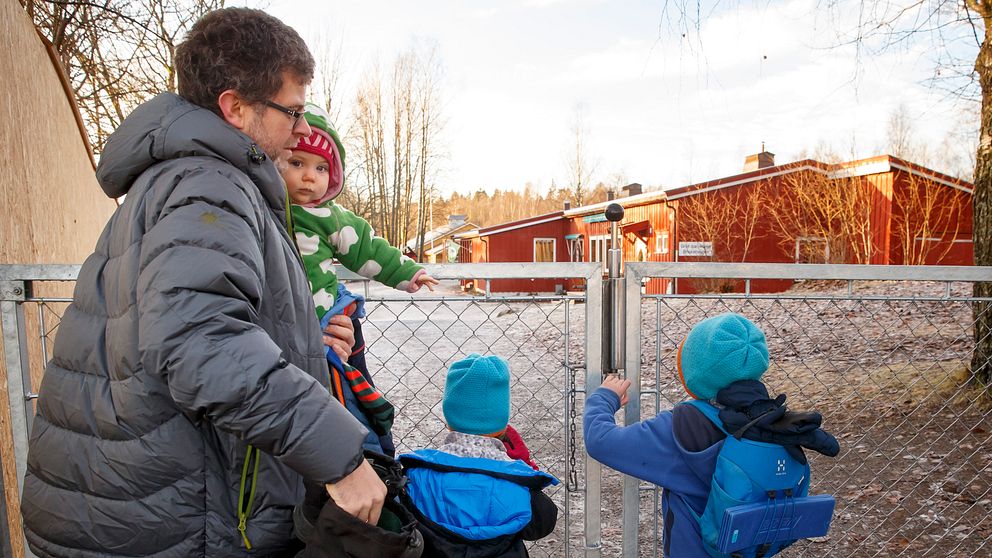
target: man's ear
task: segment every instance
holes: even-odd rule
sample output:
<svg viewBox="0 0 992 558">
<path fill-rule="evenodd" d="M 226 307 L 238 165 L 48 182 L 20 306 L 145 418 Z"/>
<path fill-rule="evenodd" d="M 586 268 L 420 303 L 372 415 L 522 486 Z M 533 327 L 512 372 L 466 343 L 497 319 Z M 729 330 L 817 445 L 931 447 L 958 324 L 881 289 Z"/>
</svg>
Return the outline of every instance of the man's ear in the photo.
<svg viewBox="0 0 992 558">
<path fill-rule="evenodd" d="M 232 89 L 224 90 L 219 96 L 217 103 L 223 117 L 228 123 L 239 130 L 243 131 L 247 128 L 251 117 L 250 112 L 254 108 Z"/>
</svg>

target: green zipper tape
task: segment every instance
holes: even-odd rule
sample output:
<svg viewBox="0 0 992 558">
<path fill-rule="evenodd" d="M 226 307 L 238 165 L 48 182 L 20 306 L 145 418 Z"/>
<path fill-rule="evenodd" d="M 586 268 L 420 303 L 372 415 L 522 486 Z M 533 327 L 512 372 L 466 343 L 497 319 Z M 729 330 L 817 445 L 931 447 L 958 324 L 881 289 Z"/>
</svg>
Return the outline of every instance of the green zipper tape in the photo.
<svg viewBox="0 0 992 558">
<path fill-rule="evenodd" d="M 238 504 L 238 529 L 245 545 L 246 549 L 251 550 L 252 546 L 246 534 L 247 525 L 247 521 L 251 513 L 257 485 L 257 481 L 260 458 L 260 450 L 250 445 L 248 445 L 240 482 L 240 486 Z M 254 465 L 251 478 L 247 503 L 245 501 L 245 486 L 248 475 L 249 463 L 252 462 L 253 452 L 254 450 Z"/>
</svg>

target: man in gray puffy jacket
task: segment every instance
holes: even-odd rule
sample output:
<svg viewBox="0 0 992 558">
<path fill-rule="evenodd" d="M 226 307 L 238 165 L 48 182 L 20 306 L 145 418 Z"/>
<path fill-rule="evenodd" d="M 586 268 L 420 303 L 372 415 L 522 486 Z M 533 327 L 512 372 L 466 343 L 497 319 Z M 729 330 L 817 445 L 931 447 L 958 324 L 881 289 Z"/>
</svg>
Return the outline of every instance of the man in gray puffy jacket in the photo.
<svg viewBox="0 0 992 558">
<path fill-rule="evenodd" d="M 164 93 L 139 106 L 109 139 L 98 167 L 98 180 L 109 197 L 127 195 L 80 271 L 72 305 L 65 312 L 41 389 L 31 438 L 22 504 L 28 543 L 39 556 L 284 556 L 293 554 L 291 512 L 304 495 L 302 477 L 323 483 L 341 508 L 375 524 L 386 490 L 360 452 L 367 431 L 328 393 L 326 363 L 306 276 L 291 236 L 284 186 L 275 163 L 311 131 L 301 114 L 315 63 L 299 35 L 276 19 L 256 10 L 224 9 L 204 15 L 175 53 L 179 95 Z M 328 344 L 347 345 L 350 335 L 337 329 Z"/>
</svg>

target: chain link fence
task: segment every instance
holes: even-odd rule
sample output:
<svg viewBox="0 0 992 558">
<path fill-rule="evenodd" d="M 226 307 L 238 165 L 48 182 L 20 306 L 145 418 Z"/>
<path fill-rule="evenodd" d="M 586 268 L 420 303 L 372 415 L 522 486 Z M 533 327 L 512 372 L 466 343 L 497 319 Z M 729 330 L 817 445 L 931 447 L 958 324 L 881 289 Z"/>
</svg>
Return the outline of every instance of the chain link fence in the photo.
<svg viewBox="0 0 992 558">
<path fill-rule="evenodd" d="M 674 372 L 676 350 L 694 323 L 728 310 L 749 316 L 766 333 L 773 364 L 764 378 L 773 393 L 788 393 L 790 408 L 821 411 L 826 428 L 839 438 L 843 452 L 835 459 L 812 455 L 813 493 L 832 493 L 838 501 L 831 532 L 825 539 L 797 543 L 785 556 L 984 556 L 990 552 L 992 531 L 992 404 L 973 385 L 968 369 L 974 345 L 971 282 L 978 272 L 926 267 L 907 275 L 904 268 L 869 269 L 838 266 L 751 266 L 628 264 L 626 271 L 626 372 L 641 390 L 625 411 L 631 421 L 671 407 L 685 398 Z M 588 292 L 549 296 L 472 296 L 459 293 L 450 280 L 446 292 L 408 296 L 377 288 L 370 291 L 364 328 L 368 363 L 376 382 L 397 408 L 394 432 L 399 452 L 438 444 L 445 430 L 440 406 L 447 366 L 472 352 L 497 354 L 509 360 L 512 376 L 512 424 L 521 434 L 538 464 L 563 482 L 548 491 L 561 510 L 555 534 L 530 545 L 531 556 L 661 556 L 660 495 L 655 487 L 628 479 L 587 459 L 582 445 L 581 420 L 586 387 L 597 387 L 602 369 L 602 278 L 597 264 L 512 264 L 501 267 L 457 264 L 432 267 L 431 273 L 442 278 L 577 277 L 588 280 Z M 11 295 L 11 282 L 4 283 L 4 336 L 6 372 L 23 379 L 24 393 L 10 393 L 7 409 L 28 399 L 25 415 L 33 413 L 30 398 L 39 381 L 73 283 L 32 281 L 20 295 Z M 798 278 L 792 290 L 778 294 L 641 295 L 640 283 L 651 276 L 686 281 L 710 276 Z M 7 344 L 24 347 L 27 358 L 12 358 Z M 73 268 L 44 276 L 75 278 Z M 25 443 L 14 442 L 15 453 L 27 449 Z"/>
<path fill-rule="evenodd" d="M 866 280 L 815 281 L 816 276 L 845 275 L 845 270 L 824 274 L 821 266 L 765 266 L 764 274 L 799 280 L 786 294 L 643 295 L 628 287 L 628 304 L 640 312 L 628 313 L 628 336 L 635 320 L 640 342 L 628 344 L 628 378 L 636 361 L 640 390 L 640 416 L 649 417 L 686 399 L 675 373 L 676 350 L 696 322 L 723 312 L 739 312 L 752 320 L 766 333 L 772 365 L 763 378 L 772 394 L 787 393 L 790 409 L 821 411 L 825 428 L 839 438 L 842 453 L 834 459 L 811 453 L 812 493 L 834 494 L 837 504 L 829 536 L 795 544 L 784 556 L 986 556 L 992 548 L 992 402 L 969 372 L 974 347 L 972 282 L 939 281 L 956 277 L 950 269 L 918 268 L 904 280 L 878 281 L 900 275 L 853 269 Z M 635 483 L 637 502 L 623 502 L 640 512 L 626 534 L 630 540 L 640 539 L 640 556 L 660 556 L 660 498 L 655 487 Z M 646 277 L 677 277 L 681 283 L 704 277 L 754 277 L 754 266 L 704 266 L 674 270 L 632 263 L 627 270 L 628 286 Z M 607 508 L 620 481 L 607 475 L 602 496 Z M 626 547 L 624 555 L 639 555 Z"/>
<path fill-rule="evenodd" d="M 559 522 L 553 535 L 528 544 L 532 557 L 582 556 L 586 542 L 587 505 L 599 512 L 598 482 L 593 483 L 593 497 L 586 499 L 586 458 L 581 442 L 581 405 L 587 374 L 599 375 L 599 336 L 595 336 L 592 352 L 596 365 L 586 369 L 588 319 L 600 320 L 601 281 L 599 264 L 553 264 L 506 266 L 458 264 L 431 266 L 432 275 L 444 280 L 439 293 L 408 295 L 351 281 L 349 288 L 367 294 L 366 317 L 362 322 L 366 343 L 366 360 L 377 386 L 397 408 L 393 431 L 398 453 L 439 445 L 446 431 L 441 410 L 445 374 L 450 364 L 472 353 L 495 354 L 509 361 L 511 373 L 511 425 L 519 432 L 537 464 L 562 482 L 546 491 L 559 507 Z M 23 392 L 27 397 L 25 434 L 14 440 L 19 480 L 23 478 L 23 460 L 26 450 L 26 432 L 34 409 L 31 402 L 50 354 L 61 317 L 70 299 L 71 284 L 37 280 L 21 282 L 24 290 L 10 297 L 11 328 L 4 322 L 5 343 L 19 348 L 19 356 L 7 358 L 7 371 L 23 371 Z M 594 286 L 589 291 L 557 295 L 475 296 L 459 292 L 459 279 L 518 278 L 579 278 Z M 33 266 L 27 278 L 52 276 L 45 266 Z M 69 266 L 60 274 L 74 278 L 79 267 Z M 10 402 L 25 400 L 16 388 L 10 392 Z M 339 270 L 341 277 L 358 279 L 348 271 Z M 591 468 L 598 474 L 599 466 L 593 461 Z"/>
</svg>

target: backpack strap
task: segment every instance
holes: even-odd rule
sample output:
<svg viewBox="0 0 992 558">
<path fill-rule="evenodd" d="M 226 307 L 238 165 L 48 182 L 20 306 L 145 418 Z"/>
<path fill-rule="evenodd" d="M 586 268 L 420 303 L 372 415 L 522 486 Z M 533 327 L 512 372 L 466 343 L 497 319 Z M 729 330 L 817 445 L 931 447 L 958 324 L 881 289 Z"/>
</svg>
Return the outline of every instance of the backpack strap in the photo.
<svg viewBox="0 0 992 558">
<path fill-rule="evenodd" d="M 728 436 L 731 436 L 738 440 L 742 439 L 745 432 L 776 409 L 770 409 L 749 421 L 749 422 L 734 432 L 730 432 L 726 430 L 721 419 L 719 417 L 719 410 L 712 404 L 706 401 L 696 399 L 683 403 L 692 406 L 699 410 L 715 425 Z"/>
<path fill-rule="evenodd" d="M 708 402 L 703 400 L 694 399 L 680 404 L 692 406 L 698 410 L 725 434 L 729 436 L 731 435 L 725 428 L 719 417 L 719 411 L 715 406 Z"/>
</svg>

